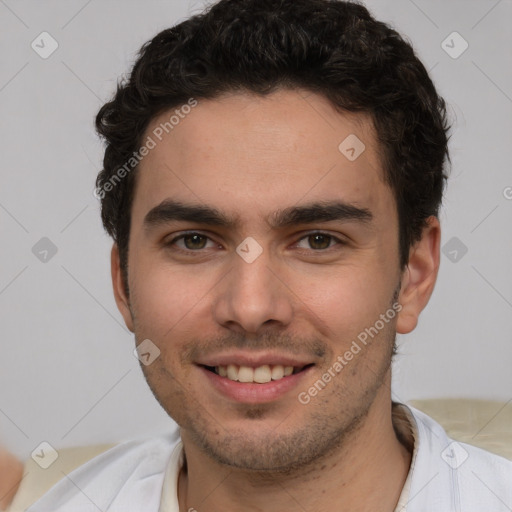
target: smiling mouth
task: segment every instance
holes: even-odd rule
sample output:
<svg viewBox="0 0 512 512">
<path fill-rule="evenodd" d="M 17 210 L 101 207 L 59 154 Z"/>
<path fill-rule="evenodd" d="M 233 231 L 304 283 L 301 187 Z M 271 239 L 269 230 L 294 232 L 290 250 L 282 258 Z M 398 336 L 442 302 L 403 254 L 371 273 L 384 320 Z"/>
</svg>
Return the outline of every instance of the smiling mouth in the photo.
<svg viewBox="0 0 512 512">
<path fill-rule="evenodd" d="M 257 367 L 241 366 L 233 364 L 225 366 L 209 366 L 203 365 L 204 368 L 213 373 L 233 381 L 244 383 L 253 383 L 264 384 L 272 381 L 276 381 L 301 372 L 313 365 L 312 363 L 304 366 L 298 367 L 279 365 L 262 365 Z"/>
</svg>

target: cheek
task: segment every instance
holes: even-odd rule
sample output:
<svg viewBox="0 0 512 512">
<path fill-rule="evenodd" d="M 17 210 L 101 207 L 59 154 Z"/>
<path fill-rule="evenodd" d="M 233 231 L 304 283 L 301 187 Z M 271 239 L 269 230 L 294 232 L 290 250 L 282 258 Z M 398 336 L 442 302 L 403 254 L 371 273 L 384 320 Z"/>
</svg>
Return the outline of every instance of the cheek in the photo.
<svg viewBox="0 0 512 512">
<path fill-rule="evenodd" d="M 154 259 L 138 260 L 134 259 L 133 268 L 138 270 L 131 277 L 131 284 L 133 291 L 132 306 L 136 319 L 136 328 L 138 336 L 144 336 L 162 343 L 177 332 L 182 333 L 190 322 L 190 318 L 205 314 L 204 309 L 208 300 L 208 290 L 213 286 L 205 279 L 200 279 L 192 267 L 187 269 L 172 267 Z"/>
<path fill-rule="evenodd" d="M 336 268 L 332 272 L 313 275 L 295 277 L 295 282 L 291 287 L 303 303 L 302 308 L 305 312 L 309 311 L 316 324 L 322 324 L 331 331 L 329 337 L 341 335 L 354 335 L 369 325 L 373 325 L 380 315 L 389 308 L 392 295 L 392 284 L 388 278 L 383 277 L 383 273 L 372 273 L 369 267 L 359 267 L 353 265 Z"/>
</svg>

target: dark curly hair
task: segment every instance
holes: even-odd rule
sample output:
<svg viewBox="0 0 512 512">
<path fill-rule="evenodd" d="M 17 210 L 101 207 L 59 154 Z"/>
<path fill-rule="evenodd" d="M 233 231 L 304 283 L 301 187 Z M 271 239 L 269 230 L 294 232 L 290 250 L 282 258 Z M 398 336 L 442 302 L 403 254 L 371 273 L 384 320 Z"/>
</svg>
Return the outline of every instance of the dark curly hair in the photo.
<svg viewBox="0 0 512 512">
<path fill-rule="evenodd" d="M 446 176 L 444 168 L 448 159 L 448 127 L 445 102 L 438 94 L 425 68 L 416 56 L 410 44 L 388 25 L 374 19 L 365 7 L 357 3 L 332 0 L 220 0 L 202 13 L 160 33 L 143 45 L 129 77 L 120 81 L 113 99 L 102 107 L 96 117 L 96 130 L 106 143 L 103 167 L 97 178 L 96 190 L 101 200 L 101 214 L 104 227 L 118 245 L 125 287 L 128 294 L 127 268 L 131 210 L 137 166 L 132 157 L 137 153 L 148 125 L 157 115 L 195 99 L 212 99 L 226 92 L 250 92 L 265 96 L 279 88 L 303 89 L 324 96 L 338 111 L 363 112 L 371 116 L 380 145 L 384 178 L 394 192 L 399 216 L 400 263 L 403 269 L 408 261 L 410 247 L 420 238 L 428 217 L 438 215 Z M 126 170 L 127 161 L 132 161 L 133 173 Z"/>
</svg>

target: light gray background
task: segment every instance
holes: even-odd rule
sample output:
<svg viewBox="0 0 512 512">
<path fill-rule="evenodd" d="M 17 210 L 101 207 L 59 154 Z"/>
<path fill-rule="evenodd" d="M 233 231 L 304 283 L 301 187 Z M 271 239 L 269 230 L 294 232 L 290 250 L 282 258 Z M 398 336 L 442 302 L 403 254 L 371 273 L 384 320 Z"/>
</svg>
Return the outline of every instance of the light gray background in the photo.
<svg viewBox="0 0 512 512">
<path fill-rule="evenodd" d="M 102 146 L 93 132 L 93 116 L 112 93 L 118 76 L 128 71 L 140 46 L 157 32 L 202 9 L 203 2 L 184 0 L 149 1 L 81 0 L 0 0 L 1 65 L 0 70 L 1 161 L 0 222 L 3 243 L 0 258 L 0 301 L 2 336 L 0 367 L 0 439 L 23 458 L 44 440 L 56 447 L 150 436 L 174 427 L 150 393 L 133 352 L 133 340 L 114 304 L 109 275 L 110 241 L 101 229 L 98 200 L 92 195 L 95 176 L 100 168 Z M 469 250 L 457 263 L 443 255 L 438 285 L 416 331 L 400 341 L 400 355 L 395 362 L 394 399 L 437 397 L 473 397 L 512 401 L 512 199 L 511 149 L 512 131 L 511 1 L 479 1 L 373 0 L 366 3 L 378 18 L 391 23 L 412 42 L 448 103 L 454 126 L 451 146 L 453 169 L 442 215 L 443 245 L 456 236 Z M 60 46 L 48 59 L 42 59 L 30 46 L 43 30 L 49 32 Z M 457 60 L 449 56 L 440 44 L 455 30 L 470 44 Z M 48 237 L 58 248 L 56 255 L 43 264 L 31 250 L 42 237 Z"/>
</svg>

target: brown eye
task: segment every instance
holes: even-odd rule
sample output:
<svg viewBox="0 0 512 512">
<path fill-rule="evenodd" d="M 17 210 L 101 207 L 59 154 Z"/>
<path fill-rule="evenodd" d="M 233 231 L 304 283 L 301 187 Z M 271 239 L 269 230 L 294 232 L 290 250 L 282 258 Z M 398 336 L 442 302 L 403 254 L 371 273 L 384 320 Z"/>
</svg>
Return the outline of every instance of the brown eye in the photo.
<svg viewBox="0 0 512 512">
<path fill-rule="evenodd" d="M 330 245 L 332 240 L 331 236 L 323 234 L 313 234 L 308 236 L 308 242 L 311 248 L 317 250 L 327 249 Z"/>
<path fill-rule="evenodd" d="M 189 235 L 185 235 L 182 237 L 185 248 L 189 250 L 197 250 L 205 248 L 208 239 L 206 236 L 198 234 L 191 234 Z"/>
<path fill-rule="evenodd" d="M 169 248 L 176 248 L 184 251 L 197 252 L 203 249 L 207 249 L 215 247 L 215 242 L 211 240 L 208 236 L 195 232 L 191 232 L 182 234 L 176 237 L 169 242 L 165 243 L 165 246 Z"/>
</svg>

